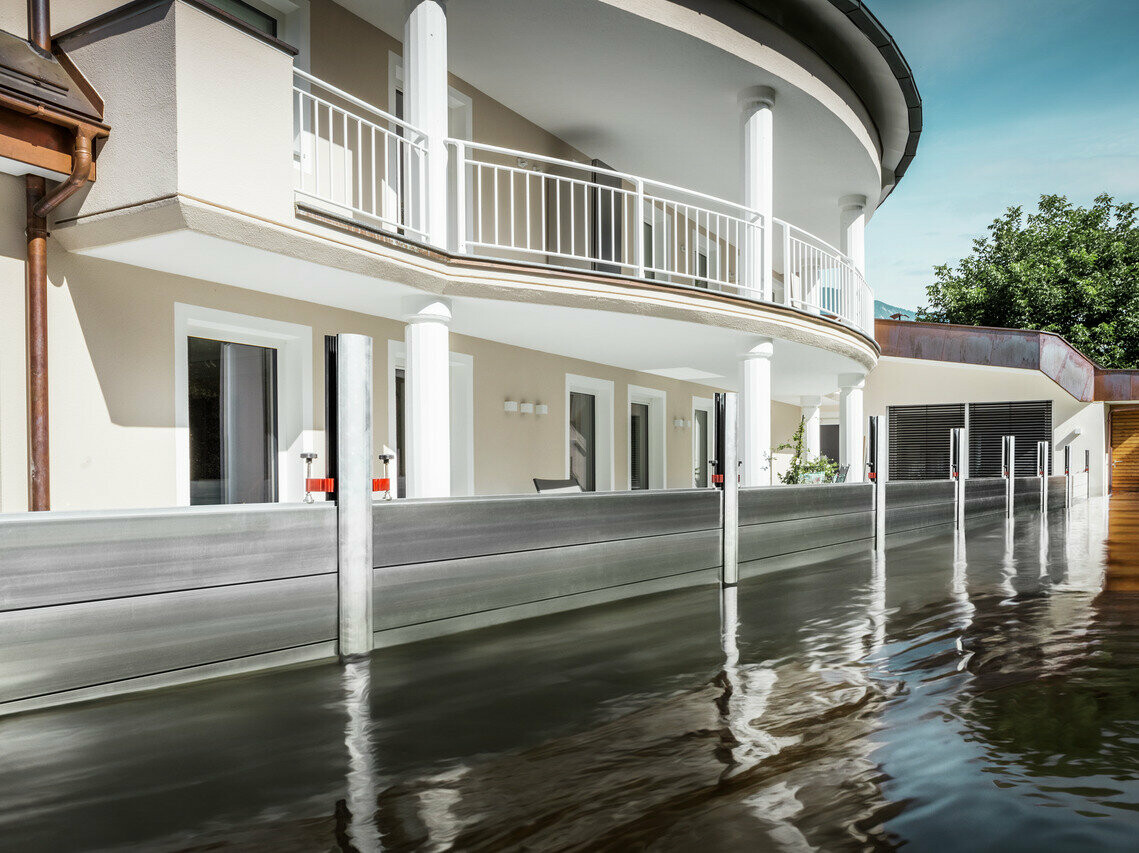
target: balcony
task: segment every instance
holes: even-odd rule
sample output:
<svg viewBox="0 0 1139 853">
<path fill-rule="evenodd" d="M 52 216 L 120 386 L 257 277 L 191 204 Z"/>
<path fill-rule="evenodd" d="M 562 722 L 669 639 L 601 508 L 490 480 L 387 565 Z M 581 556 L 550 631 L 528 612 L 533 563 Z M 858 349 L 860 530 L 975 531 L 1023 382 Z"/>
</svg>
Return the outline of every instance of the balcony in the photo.
<svg viewBox="0 0 1139 853">
<path fill-rule="evenodd" d="M 446 140 L 447 170 L 447 249 L 456 255 L 604 275 L 721 293 L 761 303 L 784 306 L 840 323 L 873 337 L 873 293 L 852 260 L 827 242 L 787 222 L 712 195 L 599 166 L 452 138 Z M 428 183 L 433 173 L 427 136 L 422 130 L 303 71 L 295 70 L 293 90 L 294 173 L 297 204 L 313 211 L 417 242 L 428 242 Z"/>
</svg>

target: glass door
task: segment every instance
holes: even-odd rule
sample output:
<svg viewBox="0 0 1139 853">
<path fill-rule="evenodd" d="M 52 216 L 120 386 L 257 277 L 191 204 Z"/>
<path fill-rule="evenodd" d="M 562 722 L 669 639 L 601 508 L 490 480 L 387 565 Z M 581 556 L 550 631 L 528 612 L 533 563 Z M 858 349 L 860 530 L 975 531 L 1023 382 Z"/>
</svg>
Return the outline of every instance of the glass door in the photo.
<svg viewBox="0 0 1139 853">
<path fill-rule="evenodd" d="M 594 491 L 596 486 L 596 399 L 594 395 L 578 392 L 571 392 L 569 417 L 570 436 L 569 459 L 570 475 L 575 478 L 584 491 Z"/>
<path fill-rule="evenodd" d="M 276 349 L 191 337 L 188 341 L 188 367 L 191 505 L 276 502 L 277 498 L 277 408 Z"/>
<path fill-rule="evenodd" d="M 641 403 L 631 403 L 630 408 L 630 488 L 634 490 L 649 489 L 649 405 Z"/>
</svg>

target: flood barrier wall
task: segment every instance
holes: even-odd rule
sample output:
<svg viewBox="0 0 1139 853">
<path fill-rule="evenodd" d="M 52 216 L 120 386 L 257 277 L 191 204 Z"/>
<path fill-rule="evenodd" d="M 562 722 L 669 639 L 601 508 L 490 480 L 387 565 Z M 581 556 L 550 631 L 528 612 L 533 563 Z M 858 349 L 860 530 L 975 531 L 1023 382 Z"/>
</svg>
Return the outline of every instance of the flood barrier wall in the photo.
<svg viewBox="0 0 1139 853">
<path fill-rule="evenodd" d="M 332 655 L 337 637 L 336 506 L 295 504 L 181 508 L 143 511 L 30 513 L 0 517 L 0 714 L 35 707 Z"/>
</svg>

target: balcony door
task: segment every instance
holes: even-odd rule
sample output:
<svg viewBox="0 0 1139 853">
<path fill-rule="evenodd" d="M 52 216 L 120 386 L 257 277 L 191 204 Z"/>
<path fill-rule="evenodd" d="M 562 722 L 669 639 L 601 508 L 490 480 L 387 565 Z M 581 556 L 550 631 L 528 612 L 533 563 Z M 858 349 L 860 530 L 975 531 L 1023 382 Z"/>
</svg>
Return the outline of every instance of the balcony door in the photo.
<svg viewBox="0 0 1139 853">
<path fill-rule="evenodd" d="M 649 441 L 649 405 L 644 403 L 630 403 L 630 490 L 643 490 L 649 488 Z"/>
<path fill-rule="evenodd" d="M 277 349 L 196 337 L 188 337 L 188 401 L 190 453 L 190 503 L 196 505 L 276 502 L 278 498 L 278 459 Z"/>
</svg>

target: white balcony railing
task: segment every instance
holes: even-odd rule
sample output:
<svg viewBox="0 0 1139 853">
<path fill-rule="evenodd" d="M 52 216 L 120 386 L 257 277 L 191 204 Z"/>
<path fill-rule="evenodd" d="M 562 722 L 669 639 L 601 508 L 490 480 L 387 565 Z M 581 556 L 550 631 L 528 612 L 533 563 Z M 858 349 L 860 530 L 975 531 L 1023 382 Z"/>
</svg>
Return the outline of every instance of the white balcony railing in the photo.
<svg viewBox="0 0 1139 853">
<path fill-rule="evenodd" d="M 782 220 L 774 219 L 776 234 L 782 236 L 782 300 L 785 304 L 814 313 L 835 318 L 873 335 L 873 294 L 862 275 L 849 258 L 824 241 Z"/>
<path fill-rule="evenodd" d="M 763 226 L 761 214 L 732 202 L 614 170 L 477 143 L 449 140 L 457 197 L 463 200 L 456 225 L 459 252 L 574 269 L 586 269 L 761 297 Z"/>
<path fill-rule="evenodd" d="M 759 212 L 717 197 L 614 170 L 470 141 L 448 139 L 450 247 L 455 253 L 574 270 L 585 270 L 729 293 L 758 301 L 781 304 L 837 320 L 873 335 L 873 294 L 854 264 L 833 246 L 780 219 L 767 223 Z M 427 242 L 428 150 L 426 135 L 416 127 L 297 69 L 294 81 L 294 147 L 297 194 L 309 205 L 326 213 Z"/>
<path fill-rule="evenodd" d="M 425 239 L 427 135 L 408 123 L 295 68 L 293 93 L 294 125 L 294 163 L 297 193 L 320 209 L 419 239 Z"/>
</svg>

